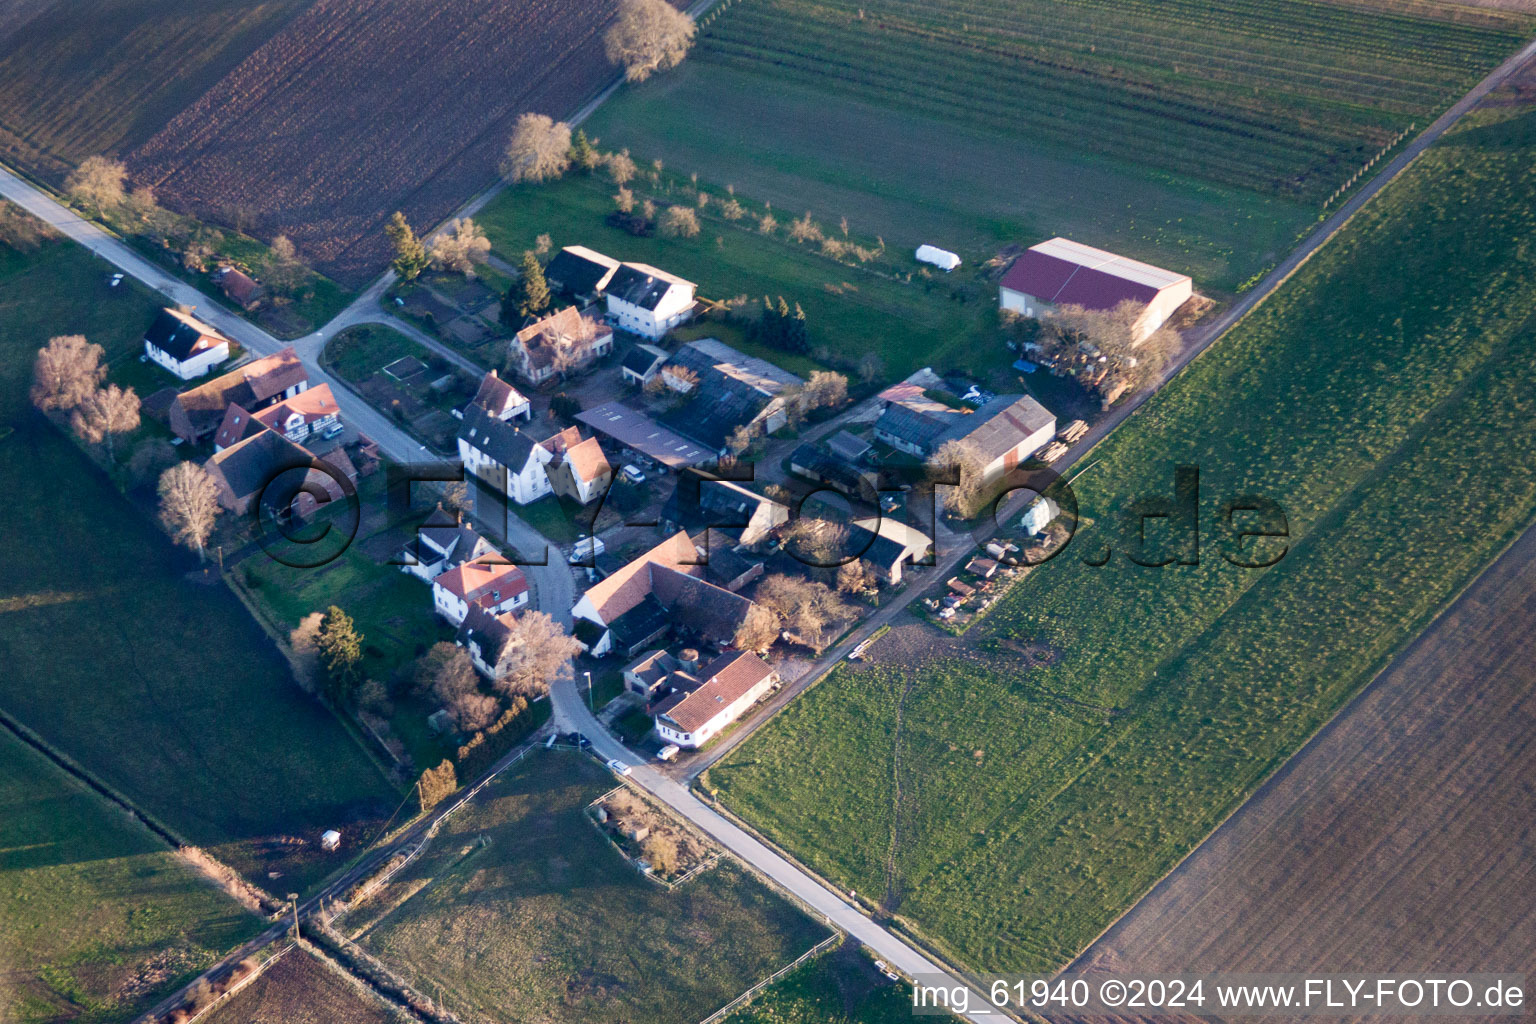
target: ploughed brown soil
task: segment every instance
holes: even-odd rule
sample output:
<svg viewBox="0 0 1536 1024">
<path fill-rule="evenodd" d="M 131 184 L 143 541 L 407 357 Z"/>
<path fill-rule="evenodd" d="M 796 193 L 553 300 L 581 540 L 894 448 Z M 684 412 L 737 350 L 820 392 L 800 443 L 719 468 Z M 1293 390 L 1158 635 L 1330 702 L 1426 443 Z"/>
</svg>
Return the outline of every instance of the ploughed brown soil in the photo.
<svg viewBox="0 0 1536 1024">
<path fill-rule="evenodd" d="M 162 202 L 176 209 L 242 227 L 262 239 L 287 233 L 307 261 L 346 284 L 357 286 L 382 270 L 388 258 L 381 225 L 398 208 L 416 225 L 434 225 L 494 180 L 499 157 L 517 116 L 530 110 L 564 118 L 615 76 L 599 38 L 615 10 L 609 0 L 317 0 L 129 156 L 134 182 L 152 184 Z"/>
<path fill-rule="evenodd" d="M 1073 969 L 1101 968 L 1124 973 L 1231 971 L 1409 973 L 1423 971 L 1508 971 L 1536 975 L 1536 531 L 1529 532 L 1389 669 L 1250 801 L 1082 956 Z"/>
</svg>

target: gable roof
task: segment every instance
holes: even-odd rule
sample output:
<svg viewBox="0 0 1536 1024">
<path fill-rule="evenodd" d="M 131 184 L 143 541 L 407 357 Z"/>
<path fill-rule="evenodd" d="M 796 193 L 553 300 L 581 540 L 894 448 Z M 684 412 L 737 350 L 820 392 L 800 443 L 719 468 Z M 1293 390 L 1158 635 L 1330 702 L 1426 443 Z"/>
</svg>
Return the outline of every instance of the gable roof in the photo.
<svg viewBox="0 0 1536 1024">
<path fill-rule="evenodd" d="M 161 310 L 144 337 L 144 341 L 178 361 L 183 361 L 196 354 L 228 343 L 228 339 L 213 327 L 195 318 L 191 314 L 172 307 L 166 307 Z"/>
<path fill-rule="evenodd" d="M 518 567 L 504 562 L 465 562 L 443 573 L 434 579 L 434 585 L 441 586 L 450 593 L 471 605 L 481 604 L 490 606 L 527 591 L 527 579 Z"/>
<path fill-rule="evenodd" d="M 936 447 L 951 439 L 962 438 L 974 445 L 990 460 L 999 458 L 1029 437 L 1046 428 L 1054 429 L 1055 417 L 1031 396 L 999 396 L 978 408 L 974 413 L 959 417 L 934 441 Z"/>
<path fill-rule="evenodd" d="M 303 417 L 305 423 L 310 423 L 328 416 L 339 414 L 340 410 L 328 383 L 322 383 L 273 405 L 265 407 L 253 414 L 254 418 L 265 425 L 277 429 L 292 415 L 297 414 Z"/>
<path fill-rule="evenodd" d="M 670 289 L 675 286 L 692 289 L 695 284 L 646 264 L 625 262 L 613 274 L 606 287 L 606 295 L 644 309 L 654 310 Z"/>
<path fill-rule="evenodd" d="M 567 449 L 565 455 L 565 460 L 576 477 L 585 483 L 589 483 L 611 472 L 612 468 L 595 437 L 591 437 Z"/>
<path fill-rule="evenodd" d="M 754 654 L 746 652 L 730 652 L 720 656 L 696 674 L 699 684 L 690 690 L 679 690 L 655 707 L 654 714 L 664 715 L 685 732 L 691 733 L 701 728 L 732 704 L 773 675 L 774 670 Z"/>
<path fill-rule="evenodd" d="M 681 433 L 717 451 L 723 450 L 731 433 L 741 425 L 752 422 L 785 389 L 803 383 L 801 379 L 763 360 L 748 356 L 715 339 L 701 339 L 682 346 L 672 358 L 672 362 L 685 367 L 697 374 L 699 381 L 690 400 L 663 417 L 663 421 Z"/>
<path fill-rule="evenodd" d="M 308 379 L 307 372 L 293 347 L 289 346 L 277 353 L 250 362 L 178 395 L 174 403 L 184 413 L 195 432 L 200 435 L 216 429 L 230 404 L 239 404 L 249 409 L 258 407 L 292 387 L 304 384 Z"/>
<path fill-rule="evenodd" d="M 457 641 L 466 647 L 472 643 L 479 647 L 481 660 L 493 666 L 500 660 L 502 651 L 512 634 L 512 628 L 517 620 L 516 613 L 509 611 L 496 615 L 479 605 L 471 604 L 465 617 L 456 634 Z"/>
<path fill-rule="evenodd" d="M 521 329 L 511 341 L 510 346 L 514 354 L 520 353 L 530 368 L 544 369 L 553 365 L 554 348 L 548 339 L 569 340 L 578 347 L 577 360 L 583 361 L 589 358 L 594 347 L 604 337 L 611 337 L 613 331 L 605 325 L 585 316 L 574 306 L 569 306 L 548 315 Z"/>
<path fill-rule="evenodd" d="M 713 452 L 661 425 L 645 414 L 617 401 L 611 401 L 579 413 L 577 420 L 673 470 L 701 463 L 713 458 Z"/>
<path fill-rule="evenodd" d="M 263 287 L 249 275 L 235 267 L 225 267 L 218 275 L 218 282 L 221 288 L 230 299 L 243 306 L 247 306 L 262 296 Z"/>
<path fill-rule="evenodd" d="M 608 285 L 611 278 L 620 265 L 617 260 L 582 246 L 567 246 L 554 256 L 544 270 L 545 278 L 551 289 L 575 295 L 600 294 Z"/>
<path fill-rule="evenodd" d="M 650 567 L 656 564 L 672 567 L 681 572 L 702 575 L 703 567 L 692 563 L 699 562 L 698 553 L 686 531 L 680 531 L 625 565 L 586 591 L 585 597 L 605 623 L 611 624 L 617 617 L 636 605 L 652 590 Z"/>
<path fill-rule="evenodd" d="M 231 493 L 239 500 L 255 494 L 288 470 L 310 466 L 312 454 L 275 431 L 262 428 L 247 438 L 212 455 L 205 467 L 224 481 Z"/>
<path fill-rule="evenodd" d="M 870 451 L 872 447 L 870 443 L 844 429 L 840 429 L 830 438 L 825 442 L 828 449 L 835 455 L 850 460 L 858 460 Z"/>
<path fill-rule="evenodd" d="M 464 419 L 457 436 L 461 440 L 475 448 L 514 473 L 521 473 L 540 445 L 533 437 L 511 422 L 499 419 L 483 406 L 472 404 L 465 409 Z"/>
<path fill-rule="evenodd" d="M 498 418 L 506 416 L 511 410 L 528 403 L 528 399 L 506 381 L 500 378 L 496 370 L 492 369 L 485 374 L 470 404 L 482 407 Z"/>
<path fill-rule="evenodd" d="M 227 448 L 233 446 L 256 432 L 266 428 L 264 424 L 237 403 L 231 403 L 228 408 L 215 434 L 213 442 L 216 448 Z"/>
<path fill-rule="evenodd" d="M 1163 289 L 1189 282 L 1189 277 L 1063 238 L 1057 237 L 1032 247 L 1018 257 L 1002 278 L 1002 288 L 1032 296 L 1052 305 L 1072 304 L 1091 309 L 1111 309 L 1126 299 L 1146 305 Z"/>
<path fill-rule="evenodd" d="M 656 346 L 642 343 L 632 347 L 621 362 L 622 368 L 642 377 L 648 377 L 663 362 L 667 359 L 667 352 Z"/>
</svg>

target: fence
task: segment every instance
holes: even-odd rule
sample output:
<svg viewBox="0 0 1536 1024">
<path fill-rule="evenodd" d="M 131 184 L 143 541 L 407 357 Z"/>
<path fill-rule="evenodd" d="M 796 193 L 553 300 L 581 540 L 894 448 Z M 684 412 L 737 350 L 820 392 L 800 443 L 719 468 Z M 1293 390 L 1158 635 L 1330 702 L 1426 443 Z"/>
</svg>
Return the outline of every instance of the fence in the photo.
<svg viewBox="0 0 1536 1024">
<path fill-rule="evenodd" d="M 748 1002 L 764 989 L 807 961 L 819 955 L 843 939 L 841 932 L 835 932 L 789 964 L 760 981 L 726 1005 L 700 1021 L 699 1024 L 715 1024 Z"/>
<path fill-rule="evenodd" d="M 1338 199 L 1345 194 L 1377 163 L 1390 152 L 1403 142 L 1414 130 L 1415 124 L 1411 123 L 1388 143 L 1331 194 L 1322 206 L 1325 211 Z"/>
</svg>

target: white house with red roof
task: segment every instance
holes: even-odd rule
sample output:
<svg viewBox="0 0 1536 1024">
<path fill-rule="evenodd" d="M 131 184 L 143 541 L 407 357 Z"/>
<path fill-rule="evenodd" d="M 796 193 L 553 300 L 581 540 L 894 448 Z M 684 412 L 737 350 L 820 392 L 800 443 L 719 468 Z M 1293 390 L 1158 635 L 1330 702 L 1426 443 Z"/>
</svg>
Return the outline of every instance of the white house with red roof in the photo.
<svg viewBox="0 0 1536 1024">
<path fill-rule="evenodd" d="M 472 606 L 494 617 L 526 606 L 529 600 L 529 587 L 525 576 L 518 567 L 502 562 L 466 562 L 443 573 L 432 581 L 434 610 L 455 627 L 462 625 Z"/>
<path fill-rule="evenodd" d="M 741 716 L 779 684 L 781 678 L 774 669 L 755 655 L 747 652 L 727 652 L 694 673 L 683 670 L 671 672 L 665 683 L 672 691 L 650 708 L 656 729 L 663 741 L 696 750 Z"/>
<path fill-rule="evenodd" d="M 1137 324 L 1138 340 L 1144 340 L 1164 324 L 1177 308 L 1192 297 L 1192 278 L 1063 238 L 1057 237 L 1034 246 L 1018 257 L 1000 281 L 999 298 L 1001 308 L 1033 318 L 1047 316 L 1056 306 L 1073 305 L 1094 310 L 1109 310 L 1130 299 L 1145 308 Z"/>
</svg>

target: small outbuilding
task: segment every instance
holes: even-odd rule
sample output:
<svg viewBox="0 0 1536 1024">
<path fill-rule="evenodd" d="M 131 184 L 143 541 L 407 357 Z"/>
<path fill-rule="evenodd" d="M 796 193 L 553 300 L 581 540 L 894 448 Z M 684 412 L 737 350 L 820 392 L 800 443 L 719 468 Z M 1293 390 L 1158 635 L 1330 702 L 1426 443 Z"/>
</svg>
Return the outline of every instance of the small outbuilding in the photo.
<svg viewBox="0 0 1536 1024">
<path fill-rule="evenodd" d="M 960 266 L 961 260 L 957 254 L 928 244 L 923 244 L 916 249 L 915 256 L 918 261 L 934 265 L 948 272 Z"/>
<path fill-rule="evenodd" d="M 328 851 L 334 851 L 339 848 L 341 841 L 341 834 L 335 830 L 326 830 L 321 837 L 321 845 L 323 850 Z"/>
</svg>

